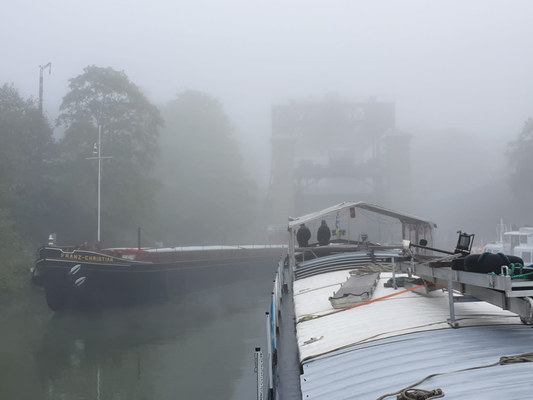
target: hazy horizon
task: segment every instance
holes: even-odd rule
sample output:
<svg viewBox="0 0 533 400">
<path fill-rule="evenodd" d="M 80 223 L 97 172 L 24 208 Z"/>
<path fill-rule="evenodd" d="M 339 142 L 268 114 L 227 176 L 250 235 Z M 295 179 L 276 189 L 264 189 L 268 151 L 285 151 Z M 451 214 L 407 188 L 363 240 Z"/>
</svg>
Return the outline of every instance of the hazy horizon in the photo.
<svg viewBox="0 0 533 400">
<path fill-rule="evenodd" d="M 504 152 L 506 143 L 516 137 L 528 117 L 532 116 L 533 92 L 532 56 L 524 44 L 533 33 L 529 18 L 533 11 L 533 3 L 526 1 L 342 1 L 331 3 L 312 1 L 253 3 L 243 1 L 145 2 L 101 1 L 78 3 L 56 0 L 45 2 L 22 0 L 9 5 L 10 13 L 4 13 L 0 31 L 5 39 L 0 46 L 5 57 L 0 70 L 0 83 L 14 83 L 24 97 L 38 97 L 39 66 L 52 62 L 52 73 L 44 75 L 44 110 L 52 121 L 58 115 L 62 97 L 68 92 L 68 80 L 82 73 L 85 66 L 94 65 L 123 70 L 154 104 L 163 105 L 184 89 L 200 90 L 220 99 L 233 125 L 248 169 L 262 189 L 267 182 L 270 165 L 270 146 L 271 104 L 289 99 L 318 98 L 333 92 L 342 98 L 392 100 L 396 103 L 396 128 L 407 133 L 415 133 L 414 148 L 420 147 L 417 137 L 443 132 L 461 132 L 477 140 L 481 147 Z M 481 172 L 486 168 L 488 180 L 495 170 L 505 168 L 505 158 L 498 156 L 495 162 L 485 157 L 479 164 Z"/>
</svg>

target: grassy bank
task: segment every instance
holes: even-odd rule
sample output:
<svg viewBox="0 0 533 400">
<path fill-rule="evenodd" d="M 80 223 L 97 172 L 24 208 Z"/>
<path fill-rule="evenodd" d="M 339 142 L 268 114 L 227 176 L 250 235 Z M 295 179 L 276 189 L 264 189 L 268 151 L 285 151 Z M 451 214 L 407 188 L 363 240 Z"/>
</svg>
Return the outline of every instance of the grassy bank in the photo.
<svg viewBox="0 0 533 400">
<path fill-rule="evenodd" d="M 17 234 L 15 225 L 10 219 L 7 211 L 0 209 L 0 295 L 12 293 L 26 288 L 30 286 L 30 274 L 29 270 L 32 266 L 34 261 L 34 252 L 25 248 L 19 235 Z"/>
</svg>

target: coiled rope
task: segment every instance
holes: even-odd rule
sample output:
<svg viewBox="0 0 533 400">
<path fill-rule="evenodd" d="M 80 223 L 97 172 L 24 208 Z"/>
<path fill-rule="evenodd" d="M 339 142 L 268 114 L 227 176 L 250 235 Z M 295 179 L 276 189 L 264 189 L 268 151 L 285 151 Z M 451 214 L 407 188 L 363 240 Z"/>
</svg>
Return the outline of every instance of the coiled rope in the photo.
<svg viewBox="0 0 533 400">
<path fill-rule="evenodd" d="M 455 371 L 443 373 L 438 373 L 429 375 L 423 379 L 418 382 L 396 392 L 384 395 L 378 398 L 377 400 L 382 400 L 386 398 L 391 396 L 398 395 L 397 400 L 402 400 L 406 399 L 411 400 L 426 400 L 433 399 L 438 397 L 400 397 L 399 395 L 409 395 L 408 391 L 419 385 L 429 379 L 436 376 L 468 371 L 471 370 L 483 369 L 500 365 L 504 365 L 527 362 L 533 362 L 533 353 L 523 353 L 525 354 L 510 356 L 504 356 L 500 357 L 499 361 L 493 364 L 469 368 Z M 444 394 L 441 389 L 437 389 L 429 392 L 436 392 L 434 391 L 439 390 L 443 393 L 440 397 L 444 397 Z M 415 389 L 419 391 L 421 389 Z"/>
<path fill-rule="evenodd" d="M 349 270 L 350 275 L 358 275 L 371 273 L 386 272 L 392 272 L 393 270 L 392 265 L 388 265 L 372 263 L 369 263 L 364 266 L 350 271 Z"/>
<path fill-rule="evenodd" d="M 420 389 L 408 389 L 403 391 L 397 395 L 397 400 L 428 400 L 440 398 L 444 397 L 444 393 L 441 389 L 429 390 L 431 391 Z"/>
<path fill-rule="evenodd" d="M 533 278 L 533 272 L 523 274 L 523 270 L 524 266 L 522 263 L 511 263 L 509 259 L 506 254 L 499 252 L 501 253 L 496 253 L 500 256 L 506 261 L 509 267 L 509 275 L 511 279 L 529 279 Z M 481 254 L 478 260 L 478 264 L 486 254 L 492 254 L 488 252 L 486 252 Z M 500 275 L 502 274 L 497 274 L 493 272 L 490 272 L 489 275 Z M 516 271 L 518 268 L 518 272 Z"/>
</svg>

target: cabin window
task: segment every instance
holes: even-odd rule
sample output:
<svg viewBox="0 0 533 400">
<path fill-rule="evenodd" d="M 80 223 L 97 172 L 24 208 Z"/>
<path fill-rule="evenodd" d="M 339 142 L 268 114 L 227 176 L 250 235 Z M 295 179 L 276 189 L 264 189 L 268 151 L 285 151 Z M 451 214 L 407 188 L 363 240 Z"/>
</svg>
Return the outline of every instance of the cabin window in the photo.
<svg viewBox="0 0 533 400">
<path fill-rule="evenodd" d="M 524 265 L 528 265 L 531 264 L 532 260 L 531 259 L 531 252 L 522 252 L 522 258 L 524 262 Z"/>
<path fill-rule="evenodd" d="M 527 244 L 527 235 L 520 235 L 520 243 L 523 244 Z"/>
</svg>

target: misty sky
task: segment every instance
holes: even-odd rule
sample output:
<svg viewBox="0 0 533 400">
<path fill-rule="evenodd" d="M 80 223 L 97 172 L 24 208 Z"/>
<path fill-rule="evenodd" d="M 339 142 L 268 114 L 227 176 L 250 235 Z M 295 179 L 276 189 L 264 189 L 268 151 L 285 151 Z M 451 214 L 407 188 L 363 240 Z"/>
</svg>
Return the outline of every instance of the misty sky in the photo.
<svg viewBox="0 0 533 400">
<path fill-rule="evenodd" d="M 270 104 L 284 99 L 318 97 L 332 91 L 346 98 L 366 100 L 370 96 L 396 101 L 397 127 L 405 129 L 415 126 L 436 129 L 452 128 L 477 135 L 486 135 L 497 140 L 511 138 L 519 132 L 525 119 L 533 114 L 533 56 L 528 42 L 533 35 L 533 1 L 308 1 L 137 1 L 112 0 L 72 1 L 4 0 L 0 17 L 1 49 L 0 83 L 13 82 L 25 96 L 38 96 L 38 66 L 52 61 L 52 75 L 45 75 L 45 111 L 54 119 L 68 84 L 67 80 L 81 73 L 83 68 L 90 64 L 122 70 L 157 104 L 167 101 L 182 88 L 198 89 L 212 94 L 223 102 L 248 155 L 268 143 L 270 132 Z"/>
</svg>

